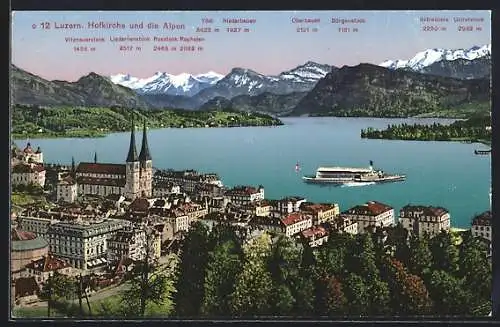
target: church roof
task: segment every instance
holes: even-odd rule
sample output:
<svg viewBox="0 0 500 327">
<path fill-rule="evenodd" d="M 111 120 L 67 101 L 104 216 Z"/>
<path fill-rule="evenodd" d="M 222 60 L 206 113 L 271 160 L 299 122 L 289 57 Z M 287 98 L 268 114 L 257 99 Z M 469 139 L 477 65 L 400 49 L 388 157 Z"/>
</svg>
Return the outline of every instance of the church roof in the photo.
<svg viewBox="0 0 500 327">
<path fill-rule="evenodd" d="M 148 144 L 147 139 L 147 133 L 146 122 L 144 121 L 143 133 L 141 151 L 140 149 L 139 160 L 141 161 L 152 160 L 150 153 Z"/>
<path fill-rule="evenodd" d="M 136 124 L 132 123 L 131 135 L 130 140 L 130 144 L 128 153 L 127 157 L 126 162 L 133 162 L 138 161 L 136 148 L 135 141 L 135 125 Z"/>
<path fill-rule="evenodd" d="M 78 177 L 77 180 L 78 184 L 85 185 L 98 185 L 109 186 L 124 187 L 126 184 L 126 180 L 123 178 L 118 179 L 110 178 L 101 178 L 89 177 L 85 177 L 81 176 L 83 177 Z"/>
<path fill-rule="evenodd" d="M 91 163 L 83 162 L 78 165 L 76 172 L 79 173 L 90 173 L 103 174 L 107 174 L 126 175 L 126 166 L 123 164 L 100 163 Z"/>
</svg>

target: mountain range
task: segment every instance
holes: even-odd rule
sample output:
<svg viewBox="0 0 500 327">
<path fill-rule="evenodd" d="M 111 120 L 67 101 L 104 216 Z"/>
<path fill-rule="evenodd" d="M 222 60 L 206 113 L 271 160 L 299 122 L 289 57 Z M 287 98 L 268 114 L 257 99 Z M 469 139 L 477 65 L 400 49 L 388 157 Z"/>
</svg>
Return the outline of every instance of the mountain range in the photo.
<svg viewBox="0 0 500 327">
<path fill-rule="evenodd" d="M 454 78 L 467 79 L 481 78 L 489 76 L 491 72 L 491 44 L 480 46 L 474 46 L 468 49 L 438 49 L 440 48 L 428 49 L 418 53 L 412 58 L 405 60 L 398 59 L 394 60 L 386 60 L 378 65 L 391 69 L 401 69 Z"/>
<path fill-rule="evenodd" d="M 49 106 L 67 105 L 74 106 L 107 106 L 134 107 L 148 109 L 176 108 L 193 110 L 228 109 L 298 115 L 309 113 L 326 113 L 338 110 L 364 109 L 375 110 L 382 105 L 387 107 L 424 105 L 432 107 L 439 105 L 455 105 L 464 101 L 489 98 L 489 77 L 491 73 L 491 46 L 484 46 L 463 50 L 452 50 L 432 49 L 421 52 L 409 60 L 385 61 L 379 65 L 363 64 L 351 67 L 345 66 L 341 68 L 316 63 L 311 61 L 277 75 L 269 76 L 244 68 L 234 68 L 226 76 L 213 72 L 196 75 L 184 74 L 174 75 L 159 71 L 151 77 L 142 79 L 125 74 L 119 74 L 107 77 L 92 73 L 75 82 L 49 81 L 13 66 L 11 77 L 13 103 Z"/>
</svg>

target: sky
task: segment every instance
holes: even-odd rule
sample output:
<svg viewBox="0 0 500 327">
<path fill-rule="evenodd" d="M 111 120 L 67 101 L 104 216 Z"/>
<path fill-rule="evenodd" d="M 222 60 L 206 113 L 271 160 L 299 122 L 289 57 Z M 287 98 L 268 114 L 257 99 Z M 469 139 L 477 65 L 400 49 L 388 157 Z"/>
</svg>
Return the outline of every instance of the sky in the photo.
<svg viewBox="0 0 500 327">
<path fill-rule="evenodd" d="M 21 11 L 13 12 L 11 54 L 12 64 L 46 79 L 74 81 L 91 72 L 107 76 L 122 73 L 141 78 L 151 77 L 155 72 L 202 74 L 211 71 L 226 75 L 234 67 L 248 68 L 266 75 L 274 75 L 310 61 L 342 67 L 366 63 L 378 64 L 388 59 L 409 59 L 419 52 L 431 48 L 457 49 L 491 44 L 491 11 L 461 11 L 260 11 L 154 12 L 92 12 L 78 11 L 37 12 Z M 89 28 L 89 22 L 98 22 L 126 24 L 124 29 Z M 169 37 L 201 37 L 204 41 L 154 41 L 154 37 L 162 38 Z M 150 41 L 137 41 L 111 42 L 111 37 L 149 37 Z M 88 38 L 103 37 L 105 42 L 67 42 L 65 38 Z M 237 19 L 243 18 L 256 20 L 252 23 L 226 23 L 223 18 Z M 448 22 L 421 22 L 422 17 L 448 18 Z M 81 29 L 56 28 L 66 24 L 81 24 Z M 179 47 L 195 45 L 195 51 L 181 52 Z M 296 23 L 294 19 L 311 19 L 311 23 Z M 357 22 L 337 23 L 337 19 L 351 20 L 357 18 Z M 211 32 L 197 32 L 197 28 L 211 27 Z M 227 27 L 241 28 L 241 32 L 228 32 Z M 130 24 L 142 23 L 142 28 L 131 29 Z M 160 24 L 158 29 L 147 28 L 149 23 Z M 74 47 L 87 47 L 87 51 L 75 51 Z M 471 25 L 473 31 L 458 30 Z M 297 32 L 298 28 L 309 28 L 308 32 Z M 178 29 L 163 28 L 165 23 Z M 457 20 L 472 19 L 469 23 Z M 205 24 L 203 18 L 213 21 Z M 129 49 L 133 50 L 120 50 L 120 46 Z"/>
</svg>

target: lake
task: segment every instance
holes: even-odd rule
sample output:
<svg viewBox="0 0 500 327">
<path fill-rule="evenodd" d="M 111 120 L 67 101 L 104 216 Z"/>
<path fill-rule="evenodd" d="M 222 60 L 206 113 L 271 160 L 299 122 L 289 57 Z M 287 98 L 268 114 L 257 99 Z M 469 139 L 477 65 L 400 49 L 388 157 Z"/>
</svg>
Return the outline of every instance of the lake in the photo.
<svg viewBox="0 0 500 327">
<path fill-rule="evenodd" d="M 220 175 L 225 185 L 264 185 L 266 198 L 278 198 L 289 195 L 303 196 L 310 201 L 339 203 L 341 211 L 370 200 L 376 200 L 393 206 L 397 212 L 405 204 L 416 204 L 442 206 L 450 211 L 453 227 L 469 228 L 473 216 L 489 209 L 489 194 L 491 183 L 491 156 L 477 156 L 473 154 L 475 148 L 486 148 L 482 145 L 451 142 L 433 142 L 376 140 L 360 139 L 360 130 L 367 127 L 386 128 L 388 124 L 406 123 L 451 123 L 453 120 L 435 119 L 322 118 L 283 118 L 284 126 L 274 127 L 158 129 L 147 132 L 154 168 L 193 169 L 205 172 L 215 172 Z M 129 133 L 115 133 L 103 138 L 88 139 L 31 139 L 32 146 L 41 146 L 45 162 L 59 162 L 69 164 L 73 155 L 76 161 L 93 161 L 95 151 L 99 162 L 124 163 L 129 145 Z M 322 165 L 367 167 L 371 159 L 374 166 L 387 172 L 407 174 L 406 182 L 349 187 L 337 187 L 306 184 L 300 179 L 302 175 L 315 173 L 317 167 Z M 138 131 L 135 135 L 139 152 L 142 133 Z M 24 147 L 27 140 L 15 140 L 20 147 Z M 301 172 L 294 171 L 297 161 L 301 167 Z"/>
</svg>

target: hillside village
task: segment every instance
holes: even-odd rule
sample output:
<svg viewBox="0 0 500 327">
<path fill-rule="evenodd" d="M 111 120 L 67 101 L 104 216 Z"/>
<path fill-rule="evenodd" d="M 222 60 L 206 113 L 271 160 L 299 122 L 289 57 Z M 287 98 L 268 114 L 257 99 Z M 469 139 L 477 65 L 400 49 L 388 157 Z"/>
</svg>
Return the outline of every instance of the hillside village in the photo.
<svg viewBox="0 0 500 327">
<path fill-rule="evenodd" d="M 135 127 L 131 131 L 129 152 L 124 154 L 125 164 L 99 163 L 96 153 L 93 162 L 74 162 L 70 165 L 46 164 L 42 149 L 29 143 L 22 149 L 13 146 L 11 156 L 12 171 L 11 258 L 12 298 L 14 306 L 28 306 L 41 300 L 40 296 L 53 274 L 82 278 L 85 282 L 85 293 L 98 293 L 100 289 L 123 283 L 134 266 L 145 260 L 158 268 L 170 254 L 178 254 L 183 241 L 194 222 L 202 222 L 210 230 L 220 223 L 238 227 L 246 240 L 251 241 L 267 233 L 280 234 L 313 248 L 319 248 L 326 244 L 330 235 L 339 233 L 358 234 L 381 232 L 383 243 L 386 236 L 385 229 L 397 225 L 408 231 L 409 235 L 427 235 L 431 237 L 451 230 L 451 218 L 447 208 L 409 204 L 397 212 L 388 204 L 372 201 L 349 208 L 342 208 L 340 203 L 314 203 L 300 196 L 291 196 L 280 199 L 270 199 L 265 196 L 265 189 L 262 185 L 226 187 L 216 173 L 203 173 L 192 170 L 179 171 L 154 169 L 147 139 L 147 128 L 144 124 L 140 151 L 136 150 Z M 472 235 L 484 239 L 491 246 L 491 210 L 474 217 L 471 228 Z M 16 203 L 15 196 L 23 195 L 37 200 L 24 204 Z"/>
</svg>

